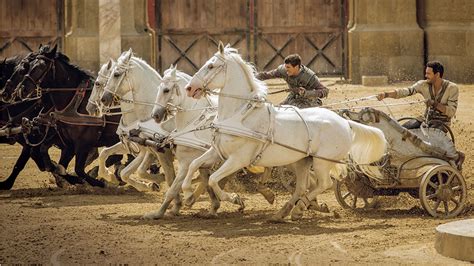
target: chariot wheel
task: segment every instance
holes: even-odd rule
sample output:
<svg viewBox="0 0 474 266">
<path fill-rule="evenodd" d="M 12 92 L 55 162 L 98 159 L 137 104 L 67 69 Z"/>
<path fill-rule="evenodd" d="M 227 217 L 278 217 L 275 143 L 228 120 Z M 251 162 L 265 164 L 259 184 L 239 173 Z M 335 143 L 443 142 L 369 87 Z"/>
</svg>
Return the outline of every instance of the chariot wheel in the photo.
<svg viewBox="0 0 474 266">
<path fill-rule="evenodd" d="M 348 185 L 345 181 L 341 181 L 335 180 L 335 195 L 338 202 L 343 208 L 355 210 L 360 209 L 370 209 L 374 208 L 377 204 L 378 200 L 378 196 L 368 197 L 358 196 L 352 191 L 350 189 Z"/>
<path fill-rule="evenodd" d="M 438 165 L 427 171 L 421 179 L 419 191 L 419 196 L 422 207 L 433 217 L 448 218 L 455 217 L 463 211 L 467 197 L 467 189 L 465 181 L 460 172 L 454 168 L 448 165 Z"/>
</svg>

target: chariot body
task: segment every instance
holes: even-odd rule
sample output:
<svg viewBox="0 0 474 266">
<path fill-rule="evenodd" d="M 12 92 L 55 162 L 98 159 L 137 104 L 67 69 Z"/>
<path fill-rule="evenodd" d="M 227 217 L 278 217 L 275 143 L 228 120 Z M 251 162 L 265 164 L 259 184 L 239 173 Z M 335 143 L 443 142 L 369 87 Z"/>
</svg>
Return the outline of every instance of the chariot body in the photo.
<svg viewBox="0 0 474 266">
<path fill-rule="evenodd" d="M 423 208 L 434 217 L 455 217 L 463 211 L 467 196 L 467 189 L 465 180 L 456 162 L 459 156 L 455 148 L 453 136 L 440 129 L 423 127 L 409 130 L 401 126 L 399 122 L 380 111 L 372 108 L 366 108 L 357 113 L 345 110 L 339 113 L 348 119 L 379 128 L 384 132 L 388 145 L 387 155 L 375 165 L 377 171 L 365 171 L 363 166 L 349 163 L 347 175 L 341 180 L 335 182 L 335 192 L 338 202 L 345 208 L 353 209 L 374 207 L 379 196 L 395 196 L 402 192 L 407 192 L 413 197 L 419 199 Z M 448 133 L 452 132 L 448 129 Z"/>
</svg>

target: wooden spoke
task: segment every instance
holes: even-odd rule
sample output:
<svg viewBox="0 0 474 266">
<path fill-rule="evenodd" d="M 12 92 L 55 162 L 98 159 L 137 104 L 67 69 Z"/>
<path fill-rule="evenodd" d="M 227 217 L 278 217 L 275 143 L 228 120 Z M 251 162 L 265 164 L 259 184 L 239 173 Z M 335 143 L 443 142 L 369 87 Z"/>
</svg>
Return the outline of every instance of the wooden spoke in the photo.
<svg viewBox="0 0 474 266">
<path fill-rule="evenodd" d="M 449 214 L 449 210 L 448 201 L 443 201 L 444 209 L 445 213 L 448 214 Z"/>
<path fill-rule="evenodd" d="M 444 184 L 443 183 L 442 173 L 440 172 L 438 172 L 437 175 L 438 180 L 439 184 L 440 185 Z"/>
<path fill-rule="evenodd" d="M 435 189 L 438 189 L 438 185 L 437 185 L 431 181 L 430 180 L 428 184 Z"/>
<path fill-rule="evenodd" d="M 452 172 L 449 176 L 447 181 L 446 184 L 449 185 L 452 181 L 454 177 L 456 174 L 455 172 Z"/>
<path fill-rule="evenodd" d="M 427 196 L 427 199 L 432 200 L 430 199 L 436 198 L 436 194 L 434 193 L 432 194 Z"/>
<path fill-rule="evenodd" d="M 343 195 L 343 199 L 345 199 L 352 193 L 348 192 L 347 193 Z"/>
<path fill-rule="evenodd" d="M 355 210 L 357 202 L 357 198 L 358 197 L 354 196 L 353 203 L 352 202 L 352 206 Z"/>
</svg>

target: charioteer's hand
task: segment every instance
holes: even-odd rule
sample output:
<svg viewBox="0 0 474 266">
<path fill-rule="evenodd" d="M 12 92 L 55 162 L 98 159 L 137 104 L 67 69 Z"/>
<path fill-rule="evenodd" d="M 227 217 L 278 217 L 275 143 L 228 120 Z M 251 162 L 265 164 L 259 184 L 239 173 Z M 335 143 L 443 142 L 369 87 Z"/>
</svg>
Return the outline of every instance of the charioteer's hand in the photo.
<svg viewBox="0 0 474 266">
<path fill-rule="evenodd" d="M 381 101 L 382 100 L 387 97 L 387 93 L 385 92 L 383 92 L 376 95 L 377 100 Z"/>
<path fill-rule="evenodd" d="M 436 102 L 434 100 L 430 99 L 426 99 L 425 102 L 426 106 L 429 107 L 434 107 L 435 109 L 436 105 Z"/>
<path fill-rule="evenodd" d="M 301 87 L 298 87 L 296 91 L 300 96 L 303 96 L 304 95 L 306 91 L 305 88 Z"/>
</svg>

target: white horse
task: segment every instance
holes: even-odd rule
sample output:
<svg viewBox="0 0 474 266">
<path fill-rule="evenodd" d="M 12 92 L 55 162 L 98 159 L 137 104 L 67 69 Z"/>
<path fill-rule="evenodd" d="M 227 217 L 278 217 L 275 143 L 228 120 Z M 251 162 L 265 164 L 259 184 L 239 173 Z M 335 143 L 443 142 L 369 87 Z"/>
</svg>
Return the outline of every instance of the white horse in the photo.
<svg viewBox="0 0 474 266">
<path fill-rule="evenodd" d="M 172 143 L 175 147 L 175 157 L 178 162 L 178 172 L 173 183 L 166 193 L 162 204 L 159 210 L 145 214 L 143 218 L 150 219 L 157 219 L 163 217 L 172 200 L 176 202 L 180 202 L 180 196 L 181 186 L 188 169 L 189 164 L 210 148 L 209 144 L 212 136 L 209 128 L 205 129 L 196 129 L 212 122 L 216 114 L 217 97 L 207 97 L 197 100 L 187 97 L 185 89 L 187 83 L 191 80 L 191 76 L 177 70 L 176 67 L 171 66 L 164 74 L 155 102 L 156 104 L 153 110 L 153 117 L 158 124 L 170 113 L 175 113 L 176 129 L 168 137 L 168 141 Z M 210 173 L 208 169 L 200 169 L 200 174 L 202 181 L 194 193 L 194 198 L 200 195 L 207 186 L 207 180 Z M 212 190 L 208 189 L 212 203 L 212 207 L 209 214 L 214 216 L 220 204 Z M 180 205 L 175 204 L 172 211 L 174 215 L 178 214 Z"/>
<path fill-rule="evenodd" d="M 105 168 L 105 161 L 111 154 L 133 154 L 136 156 L 134 160 L 120 172 L 121 178 L 126 182 L 141 191 L 148 190 L 156 190 L 155 181 L 146 171 L 157 155 L 161 166 L 164 171 L 167 182 L 171 184 L 175 174 L 172 165 L 173 158 L 171 153 L 168 149 L 164 154 L 155 154 L 147 147 L 139 145 L 128 140 L 130 130 L 137 129 L 139 122 L 150 118 L 154 104 L 149 99 L 156 96 L 157 89 L 161 82 L 161 77 L 154 69 L 141 59 L 133 56 L 132 49 L 121 54 L 118 59 L 116 65 L 111 69 L 100 100 L 101 104 L 105 106 L 111 106 L 114 100 L 119 100 L 122 116 L 117 132 L 122 141 L 111 147 L 102 150 L 99 156 L 99 177 L 106 177 L 109 179 L 116 177 Z M 153 183 L 145 182 L 129 178 L 138 168 L 138 176 L 142 179 L 153 181 Z"/>
<path fill-rule="evenodd" d="M 329 172 L 350 154 L 355 162 L 362 164 L 371 163 L 381 158 L 385 152 L 386 142 L 382 130 L 346 120 L 330 110 L 319 108 L 300 109 L 288 106 L 277 108 L 265 101 L 267 90 L 264 84 L 254 77 L 254 69 L 243 61 L 233 48 L 225 48 L 220 42 L 218 52 L 202 66 L 200 70 L 194 75 L 187 88 L 187 96 L 198 98 L 214 89 L 219 88 L 218 120 L 215 125 L 216 131 L 212 148 L 196 160 L 192 162 L 182 187 L 186 201 L 192 197 L 190 183 L 193 173 L 203 165 L 209 165 L 222 158 L 226 161 L 210 176 L 209 183 L 219 199 L 241 205 L 241 201 L 237 194 L 230 194 L 222 190 L 217 184 L 221 179 L 246 166 L 254 164 L 266 167 L 279 166 L 296 163 L 301 167 L 297 173 L 296 188 L 292 197 L 274 217 L 274 219 L 283 219 L 298 201 L 298 205 L 291 217 L 297 219 L 301 216 L 307 202 L 315 198 L 319 194 L 333 185 Z M 317 187 L 305 196 L 308 171 L 312 163 L 317 179 Z"/>
</svg>

